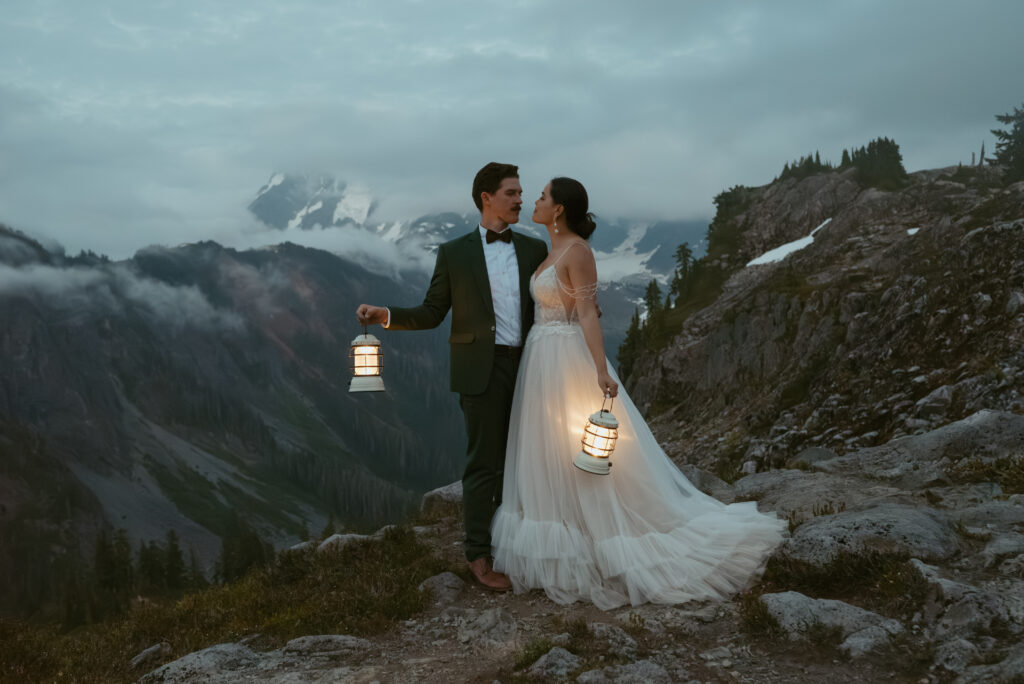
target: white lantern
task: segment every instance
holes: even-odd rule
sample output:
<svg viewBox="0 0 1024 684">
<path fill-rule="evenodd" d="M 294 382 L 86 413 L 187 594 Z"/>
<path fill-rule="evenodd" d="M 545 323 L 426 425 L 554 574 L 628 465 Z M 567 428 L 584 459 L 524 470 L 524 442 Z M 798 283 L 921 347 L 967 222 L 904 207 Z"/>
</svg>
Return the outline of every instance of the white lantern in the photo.
<svg viewBox="0 0 1024 684">
<path fill-rule="evenodd" d="M 382 370 L 382 359 L 381 342 L 374 336 L 366 333 L 364 328 L 364 334 L 358 336 L 352 341 L 350 350 L 351 366 L 353 375 L 350 385 L 349 392 L 378 391 L 384 391 L 385 387 L 381 376 Z"/>
<path fill-rule="evenodd" d="M 575 467 L 594 474 L 605 475 L 609 474 L 611 465 L 609 458 L 615 447 L 619 423 L 610 410 L 606 410 L 603 403 L 601 410 L 591 415 L 585 427 L 582 442 L 582 449 L 575 457 L 573 463 Z"/>
</svg>

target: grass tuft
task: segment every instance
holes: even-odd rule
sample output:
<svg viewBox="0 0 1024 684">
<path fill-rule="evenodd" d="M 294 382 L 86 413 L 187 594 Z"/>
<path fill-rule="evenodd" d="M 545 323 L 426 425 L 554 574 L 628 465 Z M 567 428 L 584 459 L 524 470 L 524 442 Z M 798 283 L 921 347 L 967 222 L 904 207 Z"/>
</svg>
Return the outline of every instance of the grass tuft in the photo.
<svg viewBox="0 0 1024 684">
<path fill-rule="evenodd" d="M 782 636 L 784 632 L 778 622 L 761 599 L 761 593 L 749 593 L 741 596 L 739 600 L 739 608 L 740 626 L 743 631 L 749 634 L 771 638 L 776 638 Z"/>
<path fill-rule="evenodd" d="M 817 566 L 800 561 L 773 556 L 769 561 L 762 579 L 761 590 L 767 592 L 794 590 L 809 596 L 844 600 L 892 617 L 909 617 L 927 601 L 929 590 L 928 583 L 906 555 L 871 552 L 851 553 L 842 551 L 828 566 Z"/>
<path fill-rule="evenodd" d="M 163 640 L 171 644 L 174 659 L 190 652 L 257 633 L 263 635 L 263 644 L 271 648 L 299 635 L 330 633 L 365 636 L 376 634 L 424 609 L 429 598 L 416 589 L 423 580 L 446 569 L 445 564 L 407 528 L 392 528 L 380 539 L 360 541 L 333 552 L 302 551 L 281 553 L 271 567 L 257 570 L 230 584 L 210 588 L 175 601 L 143 604 L 124 615 L 61 634 L 56 626 L 0 621 L 0 681 L 45 681 L 110 682 L 132 681 L 144 673 L 130 671 L 129 660 L 142 650 Z"/>
</svg>

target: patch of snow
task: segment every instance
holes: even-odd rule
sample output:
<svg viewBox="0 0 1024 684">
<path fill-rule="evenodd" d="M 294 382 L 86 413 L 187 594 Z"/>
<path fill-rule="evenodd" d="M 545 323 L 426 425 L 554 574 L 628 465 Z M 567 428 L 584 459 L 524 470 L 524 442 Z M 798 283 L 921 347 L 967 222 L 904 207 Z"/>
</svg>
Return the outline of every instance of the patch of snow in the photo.
<svg viewBox="0 0 1024 684">
<path fill-rule="evenodd" d="M 807 236 L 775 248 L 748 262 L 745 266 L 749 266 L 780 262 L 791 254 L 804 248 L 812 243 L 817 232 L 831 222 L 832 218 L 828 218 L 817 227 Z"/>
<path fill-rule="evenodd" d="M 333 219 L 334 224 L 340 223 L 348 219 L 360 225 L 365 223 L 369 215 L 372 206 L 373 198 L 368 187 L 359 185 L 348 186 L 335 208 Z"/>
<path fill-rule="evenodd" d="M 907 229 L 907 234 L 911 236 L 915 235 L 920 229 L 918 228 L 909 228 L 911 229 Z"/>
<path fill-rule="evenodd" d="M 625 240 L 611 252 L 593 251 L 597 263 L 598 277 L 600 282 L 616 281 L 628 276 L 643 275 L 657 277 L 648 270 L 645 264 L 658 249 L 658 246 L 648 252 L 637 252 L 636 245 L 645 235 L 648 227 L 645 223 L 631 227 Z M 665 281 L 667 277 L 658 277 L 659 280 Z"/>
<path fill-rule="evenodd" d="M 383 240 L 393 243 L 398 240 L 402 232 L 402 222 L 396 221 L 388 227 L 387 224 L 382 224 L 380 231 L 381 236 Z"/>
<path fill-rule="evenodd" d="M 301 227 L 304 218 L 309 211 L 309 206 L 307 206 L 302 209 L 291 219 L 287 225 L 287 229 L 293 229 Z"/>
<path fill-rule="evenodd" d="M 308 207 L 306 211 L 307 215 L 313 213 L 317 211 L 323 207 L 323 201 L 321 200 Z"/>
<path fill-rule="evenodd" d="M 283 173 L 278 173 L 273 175 L 266 185 L 261 188 L 257 194 L 257 198 L 258 197 L 264 194 L 274 187 L 282 183 L 285 177 Z"/>
</svg>

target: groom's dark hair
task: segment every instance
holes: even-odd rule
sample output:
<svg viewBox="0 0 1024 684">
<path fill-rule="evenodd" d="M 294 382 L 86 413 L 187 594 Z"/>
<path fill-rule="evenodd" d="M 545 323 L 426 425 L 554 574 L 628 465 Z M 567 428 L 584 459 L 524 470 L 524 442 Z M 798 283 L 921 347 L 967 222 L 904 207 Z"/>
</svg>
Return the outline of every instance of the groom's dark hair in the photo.
<svg viewBox="0 0 1024 684">
<path fill-rule="evenodd" d="M 481 195 L 484 191 L 489 194 L 495 194 L 505 178 L 519 178 L 518 166 L 494 162 L 490 162 L 478 171 L 474 179 L 472 190 L 474 202 L 478 209 L 482 211 L 482 200 Z"/>
</svg>

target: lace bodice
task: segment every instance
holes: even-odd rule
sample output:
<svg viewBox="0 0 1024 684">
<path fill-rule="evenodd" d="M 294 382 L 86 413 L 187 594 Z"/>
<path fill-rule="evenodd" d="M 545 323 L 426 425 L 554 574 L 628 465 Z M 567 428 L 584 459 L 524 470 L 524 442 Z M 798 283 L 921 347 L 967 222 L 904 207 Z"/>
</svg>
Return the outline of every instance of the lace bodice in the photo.
<svg viewBox="0 0 1024 684">
<path fill-rule="evenodd" d="M 565 253 L 564 251 L 556 260 L 531 277 L 530 291 L 535 303 L 535 325 L 569 325 L 578 324 L 579 320 L 575 301 L 582 299 L 592 299 L 596 296 L 597 284 L 575 288 L 570 287 L 559 278 L 557 272 L 557 264 Z M 574 303 L 567 309 L 562 295 L 567 295 Z"/>
</svg>

